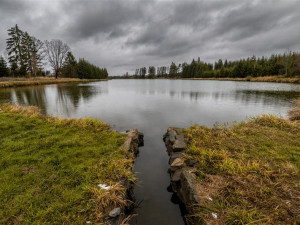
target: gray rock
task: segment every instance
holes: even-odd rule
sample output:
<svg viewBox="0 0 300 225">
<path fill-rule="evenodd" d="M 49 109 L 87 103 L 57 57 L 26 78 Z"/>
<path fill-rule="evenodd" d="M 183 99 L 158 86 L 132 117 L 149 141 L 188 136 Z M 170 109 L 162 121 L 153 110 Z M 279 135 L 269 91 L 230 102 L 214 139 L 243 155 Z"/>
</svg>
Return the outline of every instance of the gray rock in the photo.
<svg viewBox="0 0 300 225">
<path fill-rule="evenodd" d="M 172 162 L 171 167 L 182 167 L 184 164 L 184 159 L 182 158 L 177 158 Z"/>
<path fill-rule="evenodd" d="M 175 141 L 172 147 L 173 147 L 173 151 L 176 152 L 184 151 L 186 147 L 186 145 L 184 141 L 179 140 L 175 140 Z"/>
<path fill-rule="evenodd" d="M 113 210 L 109 212 L 109 217 L 110 217 L 114 218 L 119 216 L 121 213 L 121 209 L 119 206 L 118 208 L 114 208 Z"/>
<path fill-rule="evenodd" d="M 175 142 L 176 138 L 176 131 L 172 130 L 168 132 L 169 139 L 172 144 Z"/>
<path fill-rule="evenodd" d="M 179 182 L 181 177 L 182 170 L 178 170 L 174 172 L 171 177 L 171 181 L 174 182 Z"/>
<path fill-rule="evenodd" d="M 184 141 L 184 135 L 181 135 L 177 134 L 176 137 L 177 140 Z"/>
<path fill-rule="evenodd" d="M 182 157 L 182 153 L 180 152 L 175 152 L 172 154 L 171 155 L 169 159 L 169 164 L 173 164 L 171 163 L 177 158 L 181 158 Z"/>
<path fill-rule="evenodd" d="M 182 172 L 180 177 L 181 185 L 181 189 L 179 190 L 181 199 L 185 204 L 186 205 L 196 204 L 200 202 L 200 199 L 198 195 L 197 194 L 197 184 L 195 176 L 193 172 L 194 171 L 186 171 L 186 170 Z"/>
<path fill-rule="evenodd" d="M 164 139 L 164 141 L 166 146 L 168 146 L 170 142 L 170 140 L 168 136 Z"/>
</svg>

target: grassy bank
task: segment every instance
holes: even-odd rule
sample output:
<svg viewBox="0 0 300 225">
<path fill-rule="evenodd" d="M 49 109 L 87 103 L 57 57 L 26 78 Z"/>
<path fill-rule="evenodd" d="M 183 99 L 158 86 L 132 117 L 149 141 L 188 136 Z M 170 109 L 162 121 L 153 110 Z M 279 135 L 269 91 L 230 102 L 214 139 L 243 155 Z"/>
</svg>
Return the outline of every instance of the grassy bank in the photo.
<svg viewBox="0 0 300 225">
<path fill-rule="evenodd" d="M 290 120 L 295 121 L 296 121 L 300 122 L 300 98 L 298 99 L 294 102 L 294 107 L 288 111 L 289 116 Z"/>
<path fill-rule="evenodd" d="M 65 83 L 84 82 L 105 81 L 107 80 L 105 79 L 88 79 L 68 78 L 60 78 L 56 79 L 52 77 L 38 77 L 36 78 L 1 78 L 0 81 L 0 88 L 14 87 L 21 86 L 30 86 L 39 85 L 54 84 Z"/>
<path fill-rule="evenodd" d="M 235 81 L 242 81 L 259 82 L 267 82 L 286 83 L 295 83 L 299 84 L 300 82 L 300 77 L 293 77 L 275 76 L 266 76 L 262 77 L 256 77 L 238 78 L 186 78 L 184 79 L 193 80 L 216 80 Z"/>
<path fill-rule="evenodd" d="M 248 122 L 244 122 L 225 127 L 218 126 L 211 128 L 195 125 L 184 131 L 188 145 L 184 158 L 197 160 L 197 187 L 201 200 L 200 205 L 195 205 L 193 214 L 187 216 L 205 224 L 300 224 L 300 132 L 299 115 L 300 104 L 296 101 L 295 108 L 290 111 L 292 121 L 270 115 L 264 115 L 252 118 Z"/>
<path fill-rule="evenodd" d="M 102 223 L 108 212 L 115 207 L 122 207 L 127 203 L 124 199 L 125 190 L 119 185 L 119 181 L 124 179 L 135 180 L 131 171 L 133 156 L 122 148 L 126 136 L 110 130 L 110 126 L 98 120 L 92 119 L 61 119 L 42 116 L 36 107 L 21 107 L 4 104 L 0 106 L 0 200 L 0 224 L 85 224 L 87 220 L 94 224 Z M 101 189 L 97 184 L 105 184 L 110 186 L 109 190 Z"/>
</svg>

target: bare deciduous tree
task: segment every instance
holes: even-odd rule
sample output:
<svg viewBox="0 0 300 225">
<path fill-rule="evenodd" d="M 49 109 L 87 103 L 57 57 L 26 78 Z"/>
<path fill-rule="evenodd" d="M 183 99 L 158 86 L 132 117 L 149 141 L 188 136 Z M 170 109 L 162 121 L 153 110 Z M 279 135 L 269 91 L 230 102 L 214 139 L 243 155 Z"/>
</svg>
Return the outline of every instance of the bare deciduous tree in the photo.
<svg viewBox="0 0 300 225">
<path fill-rule="evenodd" d="M 62 40 L 54 39 L 56 40 L 47 41 L 46 39 L 45 44 L 45 51 L 48 58 L 50 64 L 53 69 L 55 74 L 55 78 L 57 79 L 59 75 L 61 69 L 65 61 L 67 54 L 70 50 L 69 46 L 61 41 Z"/>
</svg>

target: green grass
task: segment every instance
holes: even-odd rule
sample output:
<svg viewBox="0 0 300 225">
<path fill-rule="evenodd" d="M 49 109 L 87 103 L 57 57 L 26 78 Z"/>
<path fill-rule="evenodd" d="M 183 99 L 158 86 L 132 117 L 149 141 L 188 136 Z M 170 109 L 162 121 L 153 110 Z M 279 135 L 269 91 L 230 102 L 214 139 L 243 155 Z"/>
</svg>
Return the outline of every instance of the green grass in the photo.
<svg viewBox="0 0 300 225">
<path fill-rule="evenodd" d="M 132 172 L 132 156 L 120 147 L 124 142 L 125 136 L 110 130 L 108 125 L 93 119 L 61 119 L 41 116 L 35 107 L 20 107 L 8 105 L 0 105 L 0 224 L 83 224 L 87 221 L 101 223 L 109 211 L 116 206 L 123 206 L 127 203 L 123 200 L 125 190 L 117 184 L 123 178 L 134 180 Z M 108 192 L 96 186 L 101 183 L 113 186 Z"/>
<path fill-rule="evenodd" d="M 202 195 L 211 197 L 214 201 L 208 201 L 204 198 L 200 204 L 194 207 L 194 213 L 193 217 L 205 223 L 229 224 L 292 224 L 300 223 L 300 124 L 270 115 L 262 115 L 241 123 L 225 127 L 217 126 L 210 128 L 195 125 L 185 131 L 188 147 L 185 157 L 197 159 L 198 163 L 197 170 L 199 185 L 199 191 Z M 218 214 L 218 219 L 213 219 L 211 215 L 212 211 Z"/>
</svg>

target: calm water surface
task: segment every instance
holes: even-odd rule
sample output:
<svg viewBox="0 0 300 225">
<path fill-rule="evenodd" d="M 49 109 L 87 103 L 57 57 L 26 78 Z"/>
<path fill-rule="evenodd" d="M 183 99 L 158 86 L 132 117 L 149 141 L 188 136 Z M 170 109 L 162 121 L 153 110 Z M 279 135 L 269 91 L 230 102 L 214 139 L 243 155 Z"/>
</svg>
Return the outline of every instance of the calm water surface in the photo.
<svg viewBox="0 0 300 225">
<path fill-rule="evenodd" d="M 224 123 L 244 120 L 246 117 L 264 113 L 270 113 L 285 116 L 293 100 L 300 96 L 300 85 L 290 84 L 240 82 L 222 81 L 157 80 L 113 80 L 106 82 L 101 82 L 77 84 L 64 84 L 30 87 L 7 89 L 0 89 L 0 102 L 10 102 L 22 105 L 36 105 L 46 114 L 64 117 L 91 117 L 98 118 L 112 125 L 112 128 L 121 131 L 132 128 L 137 128 L 144 133 L 145 146 L 140 149 L 140 153 L 135 163 L 135 171 L 139 181 L 135 188 L 135 195 L 141 203 L 136 220 L 131 224 L 150 225 L 182 225 L 183 221 L 181 217 L 179 207 L 171 202 L 171 193 L 166 192 L 169 184 L 168 165 L 168 158 L 162 138 L 168 126 L 187 127 L 195 123 L 210 126 L 216 123 Z"/>
</svg>

